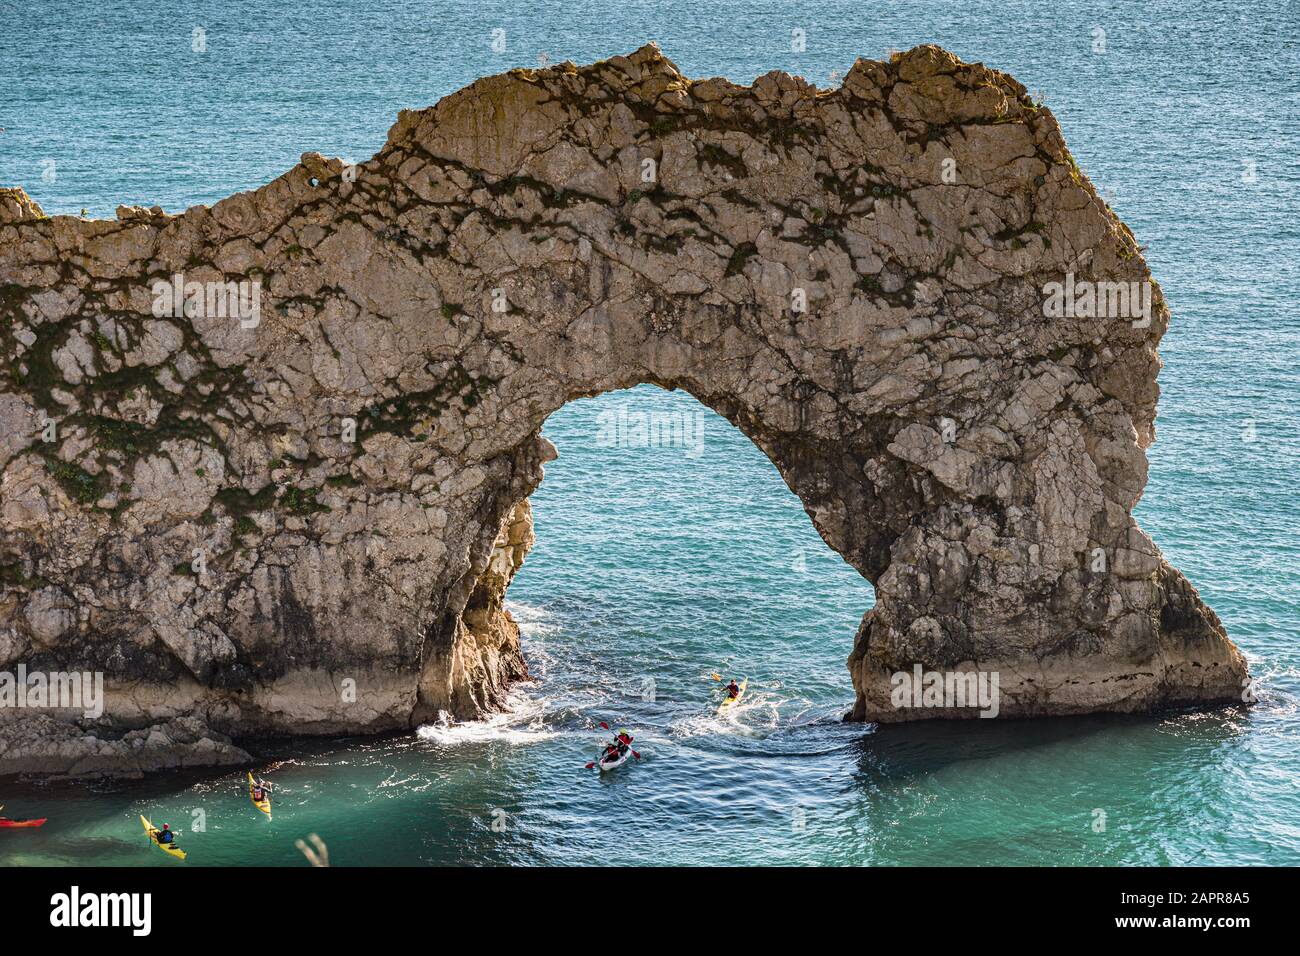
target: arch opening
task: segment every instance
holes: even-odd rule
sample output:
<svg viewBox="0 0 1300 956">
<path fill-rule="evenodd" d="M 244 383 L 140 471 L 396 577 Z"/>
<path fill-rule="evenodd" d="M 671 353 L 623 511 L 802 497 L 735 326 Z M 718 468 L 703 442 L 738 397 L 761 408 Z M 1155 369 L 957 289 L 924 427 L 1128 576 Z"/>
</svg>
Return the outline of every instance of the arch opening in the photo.
<svg viewBox="0 0 1300 956">
<path fill-rule="evenodd" d="M 735 427 L 687 394 L 647 385 L 572 401 L 548 418 L 542 433 L 559 451 L 530 500 L 537 539 L 505 596 L 505 603 L 551 636 L 523 642 L 544 696 L 584 694 L 624 708 L 629 695 L 643 697 L 633 716 L 638 723 L 681 717 L 674 705 L 704 700 L 713 686 L 701 676 L 720 668 L 753 679 L 754 694 L 775 711 L 778 702 L 793 715 L 814 706 L 821 715 L 843 716 L 849 702 L 844 663 L 861 616 L 874 600 L 871 585 L 825 546 L 798 500 L 765 455 Z M 669 707 L 644 707 L 644 698 L 668 700 Z"/>
</svg>

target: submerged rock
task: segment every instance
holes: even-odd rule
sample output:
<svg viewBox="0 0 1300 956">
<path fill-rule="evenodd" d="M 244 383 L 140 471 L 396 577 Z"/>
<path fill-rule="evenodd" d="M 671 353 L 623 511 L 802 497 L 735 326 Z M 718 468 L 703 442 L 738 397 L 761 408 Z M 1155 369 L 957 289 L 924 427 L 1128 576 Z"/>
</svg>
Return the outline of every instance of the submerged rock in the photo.
<svg viewBox="0 0 1300 956">
<path fill-rule="evenodd" d="M 834 91 L 776 72 L 745 88 L 720 79 L 690 81 L 653 46 L 600 63 L 486 77 L 426 110 L 402 112 L 380 153 L 356 166 L 312 153 L 271 184 L 178 214 L 121 206 L 116 222 L 47 216 L 19 189 L 0 193 L 0 667 L 104 672 L 109 719 L 140 723 L 164 714 L 199 714 L 217 733 L 367 733 L 407 727 L 440 711 L 468 719 L 501 707 L 507 685 L 527 676 L 503 594 L 533 539 L 527 500 L 555 451 L 539 434 L 545 417 L 571 399 L 648 382 L 686 390 L 735 424 L 773 460 L 826 542 L 877 587 L 849 662 L 861 721 L 973 716 L 971 709 L 914 707 L 891 701 L 892 675 L 913 669 L 998 672 L 1002 716 L 1128 711 L 1240 700 L 1247 667 L 1216 617 L 1133 521 L 1154 433 L 1159 345 L 1169 314 L 1134 239 L 1072 162 L 1054 117 L 1010 77 L 927 45 L 883 63 L 860 60 Z M 10 723 L 0 772 L 40 761 L 38 738 Z M 50 753 L 62 752 L 67 732 L 47 723 Z"/>
</svg>

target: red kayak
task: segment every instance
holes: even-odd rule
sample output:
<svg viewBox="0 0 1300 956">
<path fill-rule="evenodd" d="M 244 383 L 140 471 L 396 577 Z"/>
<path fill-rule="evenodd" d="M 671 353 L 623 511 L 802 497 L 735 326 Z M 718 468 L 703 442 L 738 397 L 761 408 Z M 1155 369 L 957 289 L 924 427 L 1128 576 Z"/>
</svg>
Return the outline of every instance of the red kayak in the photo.
<svg viewBox="0 0 1300 956">
<path fill-rule="evenodd" d="M 14 819 L 0 818 L 0 828 L 27 828 L 40 827 L 46 822 L 47 818 L 31 819 Z"/>
</svg>

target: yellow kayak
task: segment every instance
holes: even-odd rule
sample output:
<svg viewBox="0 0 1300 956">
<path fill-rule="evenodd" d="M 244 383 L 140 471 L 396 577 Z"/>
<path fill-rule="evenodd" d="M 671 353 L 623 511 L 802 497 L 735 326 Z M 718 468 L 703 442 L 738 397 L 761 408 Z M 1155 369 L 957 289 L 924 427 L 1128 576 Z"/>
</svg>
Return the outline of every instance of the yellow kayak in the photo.
<svg viewBox="0 0 1300 956">
<path fill-rule="evenodd" d="M 739 682 L 737 695 L 733 698 L 727 696 L 720 704 L 718 710 L 719 714 L 725 713 L 729 707 L 739 702 L 743 697 L 746 691 L 748 681 L 747 678 Z"/>
<path fill-rule="evenodd" d="M 269 793 L 264 792 L 264 796 L 260 801 L 253 798 L 253 793 L 256 782 L 251 772 L 248 772 L 248 782 L 250 799 L 257 808 L 267 815 L 268 819 L 271 817 L 271 806 L 269 797 Z"/>
<path fill-rule="evenodd" d="M 147 818 L 141 815 L 140 819 L 148 836 L 153 844 L 167 854 L 177 859 L 184 860 L 186 856 L 185 852 L 178 847 L 174 842 L 170 844 L 163 844 L 158 842 L 156 835 L 161 832 L 158 828 L 154 827 Z"/>
</svg>

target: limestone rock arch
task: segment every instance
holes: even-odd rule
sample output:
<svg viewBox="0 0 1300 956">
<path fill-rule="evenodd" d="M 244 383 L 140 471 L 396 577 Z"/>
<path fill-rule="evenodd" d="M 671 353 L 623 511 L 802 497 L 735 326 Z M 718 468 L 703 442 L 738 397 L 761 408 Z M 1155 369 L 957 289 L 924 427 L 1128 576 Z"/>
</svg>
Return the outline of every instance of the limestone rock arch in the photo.
<svg viewBox="0 0 1300 956">
<path fill-rule="evenodd" d="M 895 708 L 889 675 L 910 668 L 998 670 L 1004 716 L 1120 711 L 1240 700 L 1246 665 L 1215 616 L 1133 521 L 1155 425 L 1159 341 L 1169 316 L 1156 286 L 1149 320 L 1044 315 L 1044 287 L 1053 281 L 1152 283 L 1137 243 L 1074 165 L 1054 117 L 1010 77 L 926 45 L 885 63 L 859 60 L 837 90 L 773 72 L 744 87 L 720 79 L 689 81 L 653 46 L 603 62 L 486 77 L 426 110 L 402 113 L 379 154 L 356 167 L 313 154 L 267 186 L 176 215 L 123 206 L 114 222 L 47 216 L 19 189 L 0 194 L 0 492 L 0 664 L 104 670 L 110 683 L 109 715 L 122 722 L 192 714 L 233 733 L 386 730 L 445 712 L 466 719 L 500 706 L 505 686 L 526 673 L 502 595 L 533 538 L 527 500 L 553 451 L 539 433 L 545 417 L 571 399 L 647 382 L 686 390 L 739 427 L 772 459 L 827 543 L 877 587 L 849 660 L 859 720 L 971 716 L 971 711 Z M 167 304 L 167 283 L 200 284 L 204 305 L 185 314 Z"/>
</svg>

